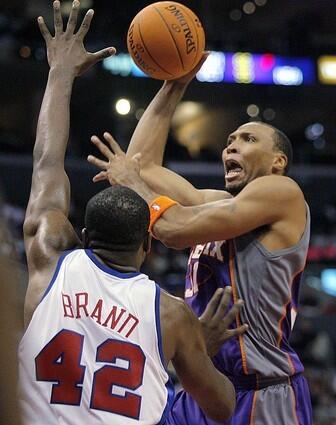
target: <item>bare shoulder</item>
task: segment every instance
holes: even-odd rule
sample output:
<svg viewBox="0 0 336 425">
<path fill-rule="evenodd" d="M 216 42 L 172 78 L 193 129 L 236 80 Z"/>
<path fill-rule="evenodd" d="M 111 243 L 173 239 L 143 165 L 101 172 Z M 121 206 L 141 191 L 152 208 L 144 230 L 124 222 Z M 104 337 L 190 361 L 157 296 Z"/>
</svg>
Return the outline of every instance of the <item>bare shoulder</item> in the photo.
<svg viewBox="0 0 336 425">
<path fill-rule="evenodd" d="M 266 196 L 274 200 L 283 201 L 296 200 L 294 201 L 304 202 L 304 196 L 302 191 L 299 185 L 291 178 L 286 176 L 276 175 L 270 175 L 268 176 L 258 177 L 252 181 L 242 190 L 241 195 L 243 196 L 247 194 L 259 195 L 263 197 Z M 239 197 L 240 195 L 236 196 Z"/>
<path fill-rule="evenodd" d="M 200 340 L 201 336 L 201 327 L 199 321 L 184 300 L 180 298 L 172 296 L 165 291 L 161 289 L 160 309 L 161 327 L 163 338 L 163 349 L 165 358 L 167 363 L 171 360 L 176 360 L 176 357 L 189 346 Z"/>
<path fill-rule="evenodd" d="M 53 266 L 63 251 L 80 246 L 80 241 L 67 217 L 58 210 L 51 209 L 42 214 L 37 223 L 33 217 L 27 217 L 24 224 L 25 247 L 26 249 L 28 266 L 30 270 L 33 269 L 41 271 L 45 268 L 49 268 L 50 263 Z"/>
<path fill-rule="evenodd" d="M 196 317 L 184 300 L 178 297 L 172 295 L 165 291 L 161 289 L 161 313 L 162 313 L 168 316 L 170 321 L 175 325 L 179 323 L 190 323 L 197 318 Z"/>
<path fill-rule="evenodd" d="M 51 209 L 42 214 L 38 221 L 31 217 L 27 217 L 24 225 L 25 247 L 26 251 L 29 276 L 29 281 L 25 301 L 24 313 L 25 319 L 25 325 L 27 326 L 33 314 L 52 278 L 58 261 L 63 252 L 80 246 L 80 241 L 67 217 L 58 210 Z"/>
</svg>

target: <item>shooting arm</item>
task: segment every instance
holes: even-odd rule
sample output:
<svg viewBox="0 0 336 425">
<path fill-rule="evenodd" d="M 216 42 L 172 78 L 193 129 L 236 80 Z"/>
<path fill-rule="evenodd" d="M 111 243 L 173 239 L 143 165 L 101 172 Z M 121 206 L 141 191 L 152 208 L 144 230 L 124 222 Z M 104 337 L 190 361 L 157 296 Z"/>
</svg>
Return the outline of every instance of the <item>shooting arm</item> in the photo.
<svg viewBox="0 0 336 425">
<path fill-rule="evenodd" d="M 141 176 L 148 185 L 155 191 L 168 196 L 172 197 L 185 206 L 198 205 L 208 201 L 222 199 L 228 196 L 224 191 L 203 190 L 198 190 L 184 178 L 168 169 L 162 166 L 163 158 L 170 126 L 173 115 L 189 84 L 207 58 L 207 54 L 205 54 L 200 62 L 191 73 L 177 81 L 166 81 L 152 101 L 141 118 L 136 128 L 127 151 L 127 157 L 133 157 L 136 153 L 141 153 Z"/>
<path fill-rule="evenodd" d="M 178 104 L 184 95 L 187 85 L 177 82 L 173 82 L 166 81 L 145 111 L 136 128 L 127 151 L 127 156 L 132 157 L 137 153 L 141 152 L 141 167 L 145 169 L 154 165 L 161 166 L 163 161 L 163 157 L 172 117 Z"/>
<path fill-rule="evenodd" d="M 162 166 L 163 158 L 172 117 L 178 104 L 187 88 L 187 84 L 183 84 L 175 81 L 166 81 L 152 101 L 141 118 L 136 128 L 127 151 L 127 156 L 131 157 L 140 152 L 141 176 L 148 185 L 155 191 L 174 198 L 184 205 L 197 205 L 203 202 L 202 192 L 198 191 L 195 187 L 182 177 L 168 169 Z"/>
</svg>

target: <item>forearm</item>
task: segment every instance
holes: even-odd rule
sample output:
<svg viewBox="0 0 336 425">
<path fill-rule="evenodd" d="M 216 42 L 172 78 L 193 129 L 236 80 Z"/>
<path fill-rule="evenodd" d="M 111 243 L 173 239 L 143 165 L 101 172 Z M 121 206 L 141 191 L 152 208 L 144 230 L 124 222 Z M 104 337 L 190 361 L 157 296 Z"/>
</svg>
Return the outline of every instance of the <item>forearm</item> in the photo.
<svg viewBox="0 0 336 425">
<path fill-rule="evenodd" d="M 69 180 L 64 169 L 64 160 L 69 137 L 70 115 L 70 102 L 74 77 L 72 72 L 58 68 L 50 70 L 38 122 L 36 139 L 33 156 L 33 166 L 32 187 L 26 215 L 29 218 L 35 210 L 36 219 L 39 215 L 41 210 L 47 208 L 56 208 L 62 210 L 67 216 L 70 202 L 70 187 Z"/>
<path fill-rule="evenodd" d="M 141 118 L 136 128 L 127 151 L 127 156 L 132 156 L 141 151 L 142 156 L 141 160 L 143 168 L 149 163 L 154 163 L 158 165 L 162 164 L 164 152 L 172 117 L 178 104 L 183 96 L 187 86 L 188 85 L 176 82 L 165 82 L 163 86 L 152 101 Z"/>
<path fill-rule="evenodd" d="M 55 166 L 59 165 L 63 168 L 65 155 L 69 136 L 70 116 L 70 102 L 74 77 L 72 73 L 59 68 L 50 70 L 38 122 L 37 133 L 34 151 L 34 164 L 41 165 L 41 161 L 51 166 Z"/>
<path fill-rule="evenodd" d="M 156 223 L 153 228 L 153 232 L 156 238 L 162 241 L 166 246 L 176 249 L 182 249 L 209 242 L 215 240 L 223 240 L 230 239 L 238 235 L 239 231 L 232 221 L 235 206 L 230 198 L 225 200 L 212 202 L 192 207 L 185 207 L 180 205 L 176 205 L 167 210 Z"/>
<path fill-rule="evenodd" d="M 233 385 L 229 379 L 221 373 L 212 367 L 211 370 L 207 371 L 208 382 L 209 382 L 208 388 L 203 388 L 202 393 L 197 401 L 207 416 L 208 416 L 213 420 L 220 422 L 225 422 L 230 419 L 234 411 L 236 402 L 235 399 L 235 391 Z"/>
</svg>

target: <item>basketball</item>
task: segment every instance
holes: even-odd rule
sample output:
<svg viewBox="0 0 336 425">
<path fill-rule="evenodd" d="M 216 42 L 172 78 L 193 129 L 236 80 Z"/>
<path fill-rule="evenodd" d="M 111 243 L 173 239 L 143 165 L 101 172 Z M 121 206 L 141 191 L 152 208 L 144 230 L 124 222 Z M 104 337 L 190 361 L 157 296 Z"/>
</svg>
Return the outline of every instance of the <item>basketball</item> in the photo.
<svg viewBox="0 0 336 425">
<path fill-rule="evenodd" d="M 127 44 L 129 52 L 137 66 L 145 73 L 153 78 L 161 80 L 170 80 L 182 77 L 190 72 L 197 64 L 201 58 L 205 48 L 205 37 L 203 28 L 201 23 L 197 16 L 188 8 L 182 4 L 170 1 L 162 1 L 150 5 L 141 10 L 134 18 L 129 28 L 127 36 Z"/>
</svg>

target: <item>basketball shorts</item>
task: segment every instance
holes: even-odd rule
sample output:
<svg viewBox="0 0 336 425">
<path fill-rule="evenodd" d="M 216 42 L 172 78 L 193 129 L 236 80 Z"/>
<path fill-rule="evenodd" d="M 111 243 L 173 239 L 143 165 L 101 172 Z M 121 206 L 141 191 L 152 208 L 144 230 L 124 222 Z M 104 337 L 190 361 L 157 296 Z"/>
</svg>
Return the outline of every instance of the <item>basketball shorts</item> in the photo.
<svg viewBox="0 0 336 425">
<path fill-rule="evenodd" d="M 289 378 L 286 378 L 285 382 L 274 384 L 275 380 L 265 380 L 265 382 L 242 382 L 235 382 L 236 394 L 236 409 L 231 419 L 223 425 L 313 425 L 311 402 L 308 385 L 306 380 L 300 373 Z M 188 393 L 181 391 L 176 396 L 165 425 L 220 425 L 216 422 L 212 421 L 206 417 L 196 403 Z"/>
</svg>

